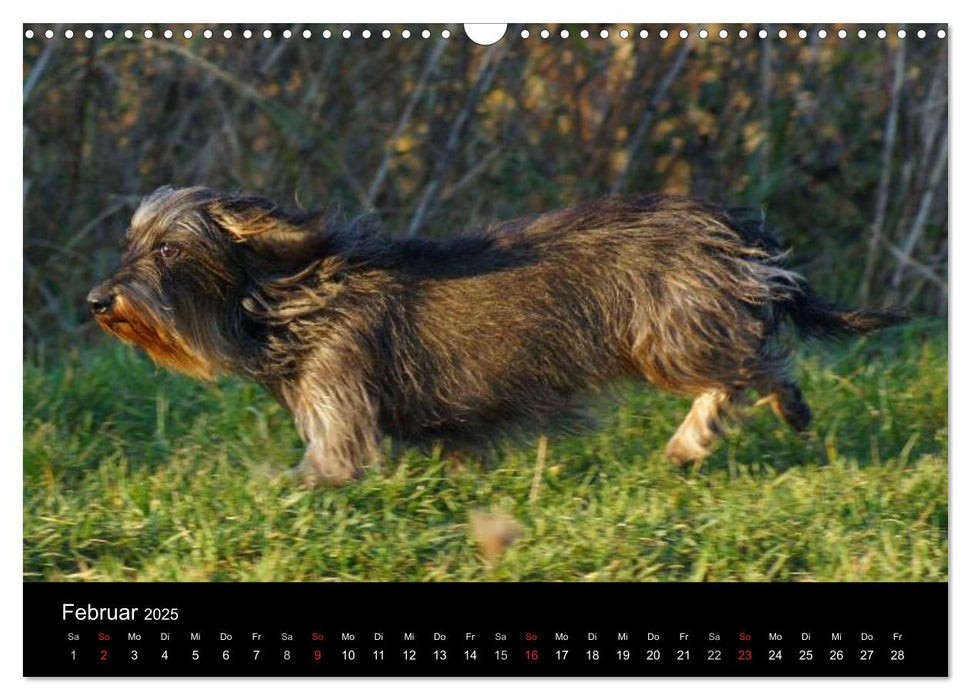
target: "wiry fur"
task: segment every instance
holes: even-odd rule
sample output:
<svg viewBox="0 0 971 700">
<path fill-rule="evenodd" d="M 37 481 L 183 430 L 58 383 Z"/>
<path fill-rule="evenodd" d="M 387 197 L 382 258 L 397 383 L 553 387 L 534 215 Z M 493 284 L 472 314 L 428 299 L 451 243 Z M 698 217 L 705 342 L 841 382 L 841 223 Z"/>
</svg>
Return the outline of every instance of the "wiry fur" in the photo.
<svg viewBox="0 0 971 700">
<path fill-rule="evenodd" d="M 165 188 L 149 196 L 135 213 L 120 270 L 91 294 L 114 298 L 108 309 L 98 307 L 98 322 L 123 339 L 143 346 L 158 363 L 200 378 L 233 372 L 263 384 L 291 409 L 308 449 L 302 465 L 320 478 L 339 483 L 377 461 L 382 438 L 463 449 L 529 430 L 544 430 L 575 421 L 578 399 L 621 377 L 640 376 L 663 389 L 698 398 L 668 447 L 669 458 L 680 463 L 704 457 L 722 430 L 723 421 L 752 388 L 797 430 L 809 426 L 810 412 L 788 370 L 788 353 L 778 334 L 785 317 L 812 334 L 867 332 L 902 319 L 896 311 L 842 311 L 821 300 L 784 262 L 783 251 L 757 218 L 690 199 L 662 196 L 614 197 L 497 225 L 447 241 L 391 240 L 375 235 L 361 222 L 342 224 L 312 216 L 291 216 L 264 199 L 223 194 L 206 188 Z M 159 254 L 162 242 L 178 251 L 167 259 Z"/>
</svg>

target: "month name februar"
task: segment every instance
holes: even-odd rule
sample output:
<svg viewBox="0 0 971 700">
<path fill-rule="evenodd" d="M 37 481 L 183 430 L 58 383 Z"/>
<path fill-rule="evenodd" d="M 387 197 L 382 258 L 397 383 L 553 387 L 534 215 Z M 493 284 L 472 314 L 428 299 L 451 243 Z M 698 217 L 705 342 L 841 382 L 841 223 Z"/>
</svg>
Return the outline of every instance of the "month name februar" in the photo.
<svg viewBox="0 0 971 700">
<path fill-rule="evenodd" d="M 62 620 L 72 619 L 76 621 L 125 621 L 134 620 L 138 611 L 138 607 L 99 607 L 88 604 L 84 605 L 77 605 L 73 603 L 62 603 Z"/>
</svg>

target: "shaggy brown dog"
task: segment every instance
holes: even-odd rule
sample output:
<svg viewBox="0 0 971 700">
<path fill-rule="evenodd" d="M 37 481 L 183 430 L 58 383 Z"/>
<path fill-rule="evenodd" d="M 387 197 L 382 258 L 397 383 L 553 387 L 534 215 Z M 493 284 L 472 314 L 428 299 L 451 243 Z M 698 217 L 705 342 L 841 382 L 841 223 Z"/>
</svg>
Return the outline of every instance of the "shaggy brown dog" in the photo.
<svg viewBox="0 0 971 700">
<path fill-rule="evenodd" d="M 208 189 L 163 187 L 144 200 L 133 217 L 119 271 L 89 294 L 88 301 L 100 325 L 123 340 L 141 345 L 157 363 L 201 379 L 232 372 L 261 383 L 291 410 L 307 447 L 301 466 L 316 478 L 342 483 L 377 461 L 382 437 L 461 450 L 529 430 L 547 430 L 576 422 L 578 399 L 621 377 L 641 376 L 659 388 L 696 398 L 693 407 L 667 446 L 667 457 L 680 464 L 707 456 L 732 408 L 753 391 L 795 430 L 807 429 L 812 415 L 788 369 L 788 351 L 778 337 L 785 318 L 810 334 L 864 333 L 902 320 L 899 311 L 839 310 L 819 298 L 784 262 L 782 249 L 756 218 L 697 201 L 666 196 L 615 197 L 501 224 L 447 241 L 384 239 L 359 222 L 340 224 L 316 216 L 288 215 L 265 199 L 225 194 Z"/>
</svg>

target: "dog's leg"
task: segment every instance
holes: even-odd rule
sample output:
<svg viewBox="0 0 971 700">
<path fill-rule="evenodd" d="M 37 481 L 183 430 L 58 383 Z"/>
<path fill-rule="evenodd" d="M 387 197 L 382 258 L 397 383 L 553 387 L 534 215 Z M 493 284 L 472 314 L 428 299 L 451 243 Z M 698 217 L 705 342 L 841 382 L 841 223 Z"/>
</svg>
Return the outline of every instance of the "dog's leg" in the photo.
<svg viewBox="0 0 971 700">
<path fill-rule="evenodd" d="M 683 465 L 706 457 L 714 444 L 724 433 L 724 422 L 730 411 L 733 396 L 726 391 L 708 391 L 698 396 L 688 414 L 668 443 L 665 454 L 670 461 L 678 465 Z"/>
<path fill-rule="evenodd" d="M 381 437 L 372 406 L 364 394 L 348 390 L 346 386 L 341 393 L 303 390 L 292 408 L 299 431 L 307 443 L 305 455 L 295 471 L 310 483 L 324 482 L 335 485 L 344 484 L 363 475 L 365 468 L 376 463 L 379 457 Z"/>
<path fill-rule="evenodd" d="M 782 419 L 798 432 L 802 432 L 808 429 L 812 420 L 812 411 L 805 401 L 799 385 L 791 378 L 781 378 L 765 387 L 760 388 L 759 392 L 762 396 L 756 405 L 768 404 L 776 415 Z"/>
</svg>

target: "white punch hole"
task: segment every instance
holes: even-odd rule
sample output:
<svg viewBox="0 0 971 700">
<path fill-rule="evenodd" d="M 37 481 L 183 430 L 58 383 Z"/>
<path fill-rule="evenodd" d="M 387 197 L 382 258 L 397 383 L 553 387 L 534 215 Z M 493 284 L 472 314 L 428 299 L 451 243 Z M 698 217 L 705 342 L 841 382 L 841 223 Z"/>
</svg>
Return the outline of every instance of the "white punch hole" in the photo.
<svg viewBox="0 0 971 700">
<path fill-rule="evenodd" d="M 486 46 L 494 44 L 503 38 L 507 27 L 507 24 L 465 24 L 464 29 L 468 37 L 474 42 L 480 45 Z"/>
</svg>

